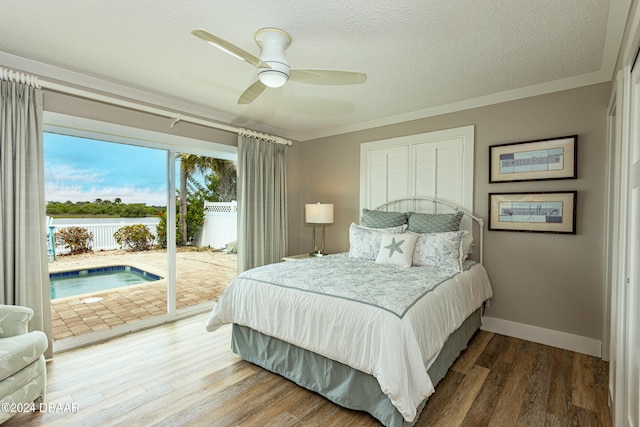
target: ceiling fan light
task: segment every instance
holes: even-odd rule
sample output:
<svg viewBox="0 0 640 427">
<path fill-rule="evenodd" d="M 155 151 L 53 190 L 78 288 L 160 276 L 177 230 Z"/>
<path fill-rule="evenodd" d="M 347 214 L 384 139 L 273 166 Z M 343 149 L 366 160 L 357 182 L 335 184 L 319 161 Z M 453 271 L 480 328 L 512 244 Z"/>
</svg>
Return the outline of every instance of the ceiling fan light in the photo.
<svg viewBox="0 0 640 427">
<path fill-rule="evenodd" d="M 289 76 L 287 74 L 277 70 L 272 69 L 269 69 L 259 72 L 258 79 L 266 86 L 272 88 L 278 88 L 283 86 L 287 81 Z"/>
</svg>

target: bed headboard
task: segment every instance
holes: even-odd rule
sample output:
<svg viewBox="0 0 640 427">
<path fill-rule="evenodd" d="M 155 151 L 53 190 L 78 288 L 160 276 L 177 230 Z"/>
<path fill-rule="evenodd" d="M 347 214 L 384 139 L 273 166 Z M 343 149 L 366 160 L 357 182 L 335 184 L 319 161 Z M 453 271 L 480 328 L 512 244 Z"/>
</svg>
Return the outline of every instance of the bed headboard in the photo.
<svg viewBox="0 0 640 427">
<path fill-rule="evenodd" d="M 463 212 L 463 217 L 460 228 L 469 231 L 474 237 L 474 246 L 479 249 L 478 260 L 480 264 L 483 264 L 483 234 L 485 223 L 483 218 L 477 217 L 470 212 L 463 208 L 441 200 L 431 198 L 417 197 L 412 198 L 403 198 L 390 201 L 372 209 L 374 210 L 425 213 L 452 213 Z"/>
</svg>

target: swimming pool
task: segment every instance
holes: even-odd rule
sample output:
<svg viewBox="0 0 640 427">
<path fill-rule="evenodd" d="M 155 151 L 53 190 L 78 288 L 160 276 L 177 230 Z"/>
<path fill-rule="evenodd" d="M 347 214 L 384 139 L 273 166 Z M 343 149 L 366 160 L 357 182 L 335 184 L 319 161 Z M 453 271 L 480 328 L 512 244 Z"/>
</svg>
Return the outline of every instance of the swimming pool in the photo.
<svg viewBox="0 0 640 427">
<path fill-rule="evenodd" d="M 51 299 L 61 298 L 133 285 L 148 282 L 160 280 L 162 277 L 135 267 L 126 265 L 93 268 L 55 273 L 50 273 L 50 291 Z"/>
</svg>

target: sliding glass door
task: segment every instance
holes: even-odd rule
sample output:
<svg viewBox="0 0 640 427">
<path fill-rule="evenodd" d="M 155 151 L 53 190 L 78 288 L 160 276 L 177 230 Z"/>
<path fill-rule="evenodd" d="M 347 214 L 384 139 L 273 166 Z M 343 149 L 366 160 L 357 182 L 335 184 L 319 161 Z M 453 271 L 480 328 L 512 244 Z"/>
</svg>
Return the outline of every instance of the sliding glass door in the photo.
<svg viewBox="0 0 640 427">
<path fill-rule="evenodd" d="M 144 147 L 45 132 L 43 140 L 45 157 L 45 188 L 50 248 L 50 288 L 52 315 L 52 331 L 54 341 L 85 336 L 167 314 L 167 289 L 169 282 L 167 250 L 158 246 L 158 232 L 161 218 L 166 215 L 168 180 L 167 151 Z"/>
<path fill-rule="evenodd" d="M 235 162 L 192 153 L 180 152 L 175 155 L 176 195 L 176 239 L 175 243 L 176 269 L 176 310 L 187 311 L 204 306 L 209 306 L 217 299 L 231 279 L 237 274 L 235 246 L 237 227 L 236 178 Z"/>
<path fill-rule="evenodd" d="M 59 125 L 67 116 L 51 114 L 56 120 L 45 121 L 44 143 L 47 214 L 50 260 L 51 297 L 54 351 L 64 350 L 158 324 L 210 308 L 237 271 L 235 250 L 236 214 L 235 189 L 235 148 L 131 128 L 74 118 L 74 128 Z"/>
</svg>

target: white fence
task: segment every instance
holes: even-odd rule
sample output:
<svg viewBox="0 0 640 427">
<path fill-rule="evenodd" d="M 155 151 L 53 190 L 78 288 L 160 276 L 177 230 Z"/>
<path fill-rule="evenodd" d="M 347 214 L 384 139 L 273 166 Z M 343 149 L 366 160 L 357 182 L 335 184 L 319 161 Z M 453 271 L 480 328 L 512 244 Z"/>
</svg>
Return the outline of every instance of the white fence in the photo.
<svg viewBox="0 0 640 427">
<path fill-rule="evenodd" d="M 121 249 L 114 237 L 114 233 L 123 226 L 128 225 L 144 223 L 149 229 L 152 234 L 157 237 L 157 227 L 159 219 L 155 221 L 155 224 L 147 221 L 138 221 L 128 218 L 120 220 L 112 220 L 112 222 L 93 222 L 80 220 L 76 223 L 72 223 L 72 219 L 67 220 L 64 224 L 57 224 L 55 219 L 52 225 L 56 233 L 65 228 L 74 227 L 81 227 L 86 229 L 93 234 L 93 240 L 91 244 L 93 251 Z M 63 254 L 69 252 L 69 249 L 65 249 L 62 245 L 56 245 L 56 254 Z M 157 244 L 156 240 L 153 244 Z"/>
<path fill-rule="evenodd" d="M 219 249 L 224 248 L 227 244 L 237 240 L 237 202 L 206 202 L 204 207 L 205 213 L 204 223 L 201 229 L 194 238 L 194 244 L 201 247 L 208 246 L 212 248 Z"/>
<path fill-rule="evenodd" d="M 225 203 L 217 202 L 205 202 L 205 216 L 203 225 L 192 241 L 195 246 L 204 247 L 208 246 L 216 249 L 224 248 L 227 244 L 237 240 L 237 201 Z M 157 237 L 157 226 L 160 218 L 130 218 L 106 219 L 72 218 L 66 219 L 55 219 L 49 224 L 54 228 L 54 232 L 59 232 L 62 228 L 75 227 L 83 227 L 93 234 L 92 249 L 95 251 L 120 249 L 113 236 L 118 229 L 126 225 L 143 224 L 147 226 L 152 234 Z M 55 249 L 56 254 L 63 254 L 69 251 L 58 244 Z"/>
</svg>

